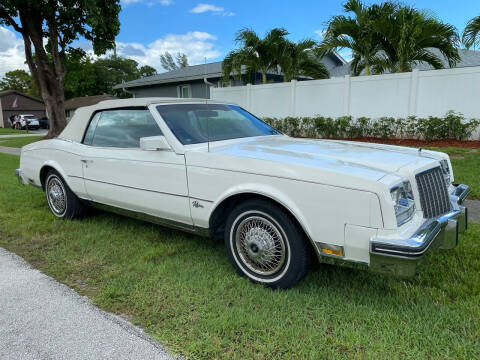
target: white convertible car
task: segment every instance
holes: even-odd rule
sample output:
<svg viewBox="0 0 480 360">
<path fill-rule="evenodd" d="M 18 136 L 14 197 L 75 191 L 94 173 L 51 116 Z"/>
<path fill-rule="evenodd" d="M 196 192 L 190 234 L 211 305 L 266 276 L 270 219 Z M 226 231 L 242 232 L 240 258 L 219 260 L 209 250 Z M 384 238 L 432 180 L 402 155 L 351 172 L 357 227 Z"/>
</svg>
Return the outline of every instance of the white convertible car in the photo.
<svg viewBox="0 0 480 360">
<path fill-rule="evenodd" d="M 58 138 L 36 142 L 23 147 L 19 167 L 16 172 L 22 183 L 34 185 L 44 190 L 49 208 L 56 217 L 70 219 L 81 217 L 90 205 L 188 231 L 225 239 L 227 253 L 236 270 L 253 281 L 272 287 L 286 288 L 295 284 L 305 275 L 312 260 L 364 264 L 374 271 L 403 276 L 414 275 L 427 252 L 435 248 L 452 249 L 457 245 L 458 235 L 467 229 L 467 209 L 462 204 L 469 191 L 467 185 L 455 185 L 449 158 L 446 154 L 419 149 L 344 141 L 299 139 L 285 136 L 237 105 L 208 100 L 186 99 L 142 98 L 106 101 L 77 110 L 72 120 Z"/>
</svg>

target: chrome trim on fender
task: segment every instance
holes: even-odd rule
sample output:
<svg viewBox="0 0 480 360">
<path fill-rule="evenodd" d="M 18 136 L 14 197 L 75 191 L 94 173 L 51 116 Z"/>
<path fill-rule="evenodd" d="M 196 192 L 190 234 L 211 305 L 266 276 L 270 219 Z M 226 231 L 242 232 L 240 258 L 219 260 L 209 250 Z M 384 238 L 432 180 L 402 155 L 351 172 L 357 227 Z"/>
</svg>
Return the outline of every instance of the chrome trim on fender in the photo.
<svg viewBox="0 0 480 360">
<path fill-rule="evenodd" d="M 456 247 L 458 243 L 458 235 L 467 229 L 468 219 L 468 209 L 464 206 L 460 205 L 466 197 L 471 189 L 466 185 L 458 185 L 450 195 L 453 208 L 453 210 L 434 219 L 427 220 L 411 237 L 403 239 L 386 238 L 378 237 L 372 238 L 370 244 L 370 269 L 373 271 L 406 277 L 415 275 L 418 266 L 421 262 L 428 251 L 436 248 L 445 249 L 452 249 Z"/>
</svg>

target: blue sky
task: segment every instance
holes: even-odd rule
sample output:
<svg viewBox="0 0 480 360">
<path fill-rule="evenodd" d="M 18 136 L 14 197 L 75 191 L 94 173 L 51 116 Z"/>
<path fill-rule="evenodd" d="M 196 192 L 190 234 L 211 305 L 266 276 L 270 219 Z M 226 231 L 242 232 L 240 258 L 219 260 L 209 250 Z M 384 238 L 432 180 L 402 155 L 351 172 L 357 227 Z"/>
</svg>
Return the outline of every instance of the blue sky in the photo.
<svg viewBox="0 0 480 360">
<path fill-rule="evenodd" d="M 132 58 L 143 64 L 151 65 L 161 72 L 159 55 L 165 51 L 186 53 L 191 64 L 203 63 L 205 56 L 208 61 L 221 60 L 226 53 L 234 47 L 234 39 L 236 31 L 246 27 L 251 28 L 262 35 L 273 27 L 284 27 L 290 32 L 292 41 L 310 37 L 320 41 L 319 34 L 331 16 L 342 13 L 342 1 L 334 0 L 311 0 L 307 1 L 265 0 L 210 1 L 152 0 L 121 0 L 122 10 L 120 15 L 121 31 L 117 38 L 118 50 L 120 55 Z M 461 31 L 469 18 L 480 14 L 480 1 L 476 0 L 419 0 L 404 2 L 422 9 L 429 9 L 443 21 L 454 25 Z M 18 34 L 14 33 L 13 28 L 0 28 L 0 75 L 14 68 L 24 67 L 23 44 Z M 81 41 L 80 45 L 88 50 L 91 46 Z M 370 3 L 379 1 L 366 1 Z"/>
</svg>

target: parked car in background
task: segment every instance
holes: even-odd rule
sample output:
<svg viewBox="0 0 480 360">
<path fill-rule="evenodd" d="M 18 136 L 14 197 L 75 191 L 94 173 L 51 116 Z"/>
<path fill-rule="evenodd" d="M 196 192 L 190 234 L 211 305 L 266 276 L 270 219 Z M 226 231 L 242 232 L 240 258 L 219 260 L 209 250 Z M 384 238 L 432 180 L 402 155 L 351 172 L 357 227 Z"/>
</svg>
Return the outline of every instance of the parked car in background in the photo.
<svg viewBox="0 0 480 360">
<path fill-rule="evenodd" d="M 12 127 L 16 129 L 27 130 L 25 129 L 32 130 L 36 130 L 40 128 L 40 124 L 39 121 L 36 116 L 28 114 L 21 114 L 17 116 L 16 116 L 12 124 Z"/>
<path fill-rule="evenodd" d="M 30 144 L 22 148 L 20 166 L 16 173 L 22 183 L 34 185 L 44 190 L 49 208 L 56 217 L 66 220 L 81 217 L 90 205 L 195 233 L 223 238 L 229 258 L 238 273 L 266 286 L 286 288 L 296 284 L 306 273 L 312 260 L 362 264 L 374 271 L 401 276 L 413 276 L 419 263 L 429 251 L 435 248 L 452 249 L 457 245 L 458 235 L 467 229 L 467 210 L 463 203 L 470 190 L 468 186 L 455 184 L 449 157 L 445 153 L 402 147 L 345 141 L 299 139 L 286 136 L 235 104 L 191 99 L 139 98 L 107 101 L 79 109 L 59 137 Z"/>
<path fill-rule="evenodd" d="M 39 121 L 39 125 L 41 129 L 49 129 L 49 119 L 46 117 L 42 117 Z"/>
</svg>

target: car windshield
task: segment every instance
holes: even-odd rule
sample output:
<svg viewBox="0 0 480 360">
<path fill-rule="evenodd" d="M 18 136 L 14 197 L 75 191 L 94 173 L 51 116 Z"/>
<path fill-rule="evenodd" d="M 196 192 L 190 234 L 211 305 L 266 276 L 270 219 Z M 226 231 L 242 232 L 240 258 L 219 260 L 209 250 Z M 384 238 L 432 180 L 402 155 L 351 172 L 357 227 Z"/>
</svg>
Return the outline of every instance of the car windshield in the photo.
<svg viewBox="0 0 480 360">
<path fill-rule="evenodd" d="M 37 118 L 33 115 L 25 115 L 24 118 L 29 119 L 35 119 Z"/>
<path fill-rule="evenodd" d="M 169 127 L 183 145 L 203 143 L 209 141 L 216 141 L 248 137 L 275 135 L 281 135 L 281 133 L 240 107 L 232 105 L 214 104 L 177 104 L 173 105 L 160 105 L 156 108 Z"/>
</svg>

